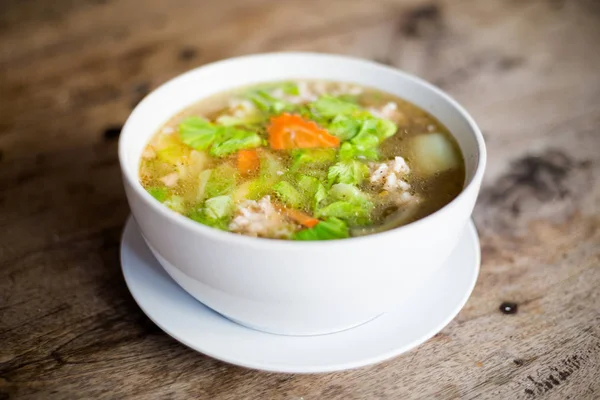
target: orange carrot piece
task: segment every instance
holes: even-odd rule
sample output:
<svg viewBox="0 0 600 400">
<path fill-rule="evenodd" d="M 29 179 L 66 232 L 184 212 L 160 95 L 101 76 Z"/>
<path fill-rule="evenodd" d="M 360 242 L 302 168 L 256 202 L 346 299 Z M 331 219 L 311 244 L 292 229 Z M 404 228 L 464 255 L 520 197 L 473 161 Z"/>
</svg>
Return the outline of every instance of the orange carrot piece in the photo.
<svg viewBox="0 0 600 400">
<path fill-rule="evenodd" d="M 270 124 L 267 129 L 269 136 L 269 143 L 271 148 L 278 150 L 300 148 L 314 148 L 339 147 L 340 141 L 338 138 L 328 133 L 325 129 L 321 128 L 313 121 L 307 120 L 298 115 L 285 113 L 271 118 Z"/>
<path fill-rule="evenodd" d="M 238 151 L 237 158 L 237 164 L 238 170 L 243 176 L 249 175 L 256 171 L 260 168 L 260 161 L 256 149 L 252 149 L 248 150 L 242 150 Z"/>
<path fill-rule="evenodd" d="M 312 228 L 320 222 L 318 219 L 311 216 L 301 211 L 293 209 L 287 208 L 284 211 L 287 216 L 291 219 L 300 224 L 308 228 Z"/>
</svg>

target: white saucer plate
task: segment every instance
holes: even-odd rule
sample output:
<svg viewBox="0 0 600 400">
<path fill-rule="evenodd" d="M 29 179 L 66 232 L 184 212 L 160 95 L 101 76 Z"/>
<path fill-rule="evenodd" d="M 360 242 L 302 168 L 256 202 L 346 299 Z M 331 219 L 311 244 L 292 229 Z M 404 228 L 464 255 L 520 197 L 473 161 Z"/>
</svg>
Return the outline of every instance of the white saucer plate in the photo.
<svg viewBox="0 0 600 400">
<path fill-rule="evenodd" d="M 465 304 L 473 289 L 479 272 L 480 260 L 480 249 L 478 237 L 474 224 L 470 222 L 452 255 L 440 270 L 420 289 L 394 310 L 358 327 L 337 333 L 317 336 L 284 336 L 265 333 L 244 327 L 233 322 L 205 306 L 187 293 L 171 279 L 151 253 L 144 241 L 134 220 L 130 218 L 124 230 L 121 248 L 121 260 L 123 272 L 129 290 L 140 307 L 149 318 L 165 332 L 188 347 L 214 358 L 229 363 L 249 368 L 276 372 L 299 373 L 321 373 L 356 368 L 380 362 L 404 353 L 429 339 L 444 328 L 458 313 Z"/>
</svg>

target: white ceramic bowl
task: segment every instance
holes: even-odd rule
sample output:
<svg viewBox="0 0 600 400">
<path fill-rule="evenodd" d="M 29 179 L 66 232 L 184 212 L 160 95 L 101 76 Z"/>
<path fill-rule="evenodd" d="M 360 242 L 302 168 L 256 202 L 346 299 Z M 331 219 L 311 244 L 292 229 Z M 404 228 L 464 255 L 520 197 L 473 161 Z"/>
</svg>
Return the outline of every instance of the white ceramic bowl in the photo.
<svg viewBox="0 0 600 400">
<path fill-rule="evenodd" d="M 234 321 L 267 332 L 295 335 L 323 334 L 347 329 L 371 320 L 400 302 L 413 290 L 417 289 L 448 257 L 469 220 L 480 188 L 486 161 L 486 152 L 482 135 L 476 124 L 463 108 L 442 91 L 420 79 L 392 68 L 367 61 L 342 56 L 306 53 L 276 53 L 240 57 L 206 65 L 186 73 L 164 84 L 143 100 L 132 113 L 121 132 L 119 155 L 127 198 L 133 214 L 149 247 L 171 277 L 190 294 L 206 305 Z M 437 117 L 457 139 L 466 161 L 466 182 L 460 195 L 441 210 L 411 224 L 389 231 L 363 237 L 321 242 L 299 242 L 253 238 L 221 231 L 204 226 L 172 211 L 159 203 L 146 192 L 138 181 L 138 171 L 141 153 L 148 140 L 170 117 L 197 101 L 218 92 L 254 83 L 291 79 L 306 78 L 352 82 L 386 91 L 414 103 Z"/>
</svg>

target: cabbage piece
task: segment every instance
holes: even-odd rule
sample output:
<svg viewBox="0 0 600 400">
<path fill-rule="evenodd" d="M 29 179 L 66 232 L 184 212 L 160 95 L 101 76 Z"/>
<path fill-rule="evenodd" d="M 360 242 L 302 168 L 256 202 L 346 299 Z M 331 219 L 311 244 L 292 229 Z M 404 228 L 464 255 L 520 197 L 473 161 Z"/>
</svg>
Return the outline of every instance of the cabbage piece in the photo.
<svg viewBox="0 0 600 400">
<path fill-rule="evenodd" d="M 350 114 L 359 109 L 359 108 L 356 104 L 342 100 L 338 98 L 327 95 L 325 95 L 318 98 L 315 102 L 311 103 L 311 108 L 315 110 L 320 116 L 328 118 L 333 118 L 341 114 Z"/>
<path fill-rule="evenodd" d="M 261 198 L 272 191 L 273 186 L 282 179 L 283 172 L 285 171 L 285 167 L 283 165 L 277 158 L 267 151 L 263 151 L 260 155 L 260 167 L 259 176 L 250 182 L 247 197 L 248 199 L 257 200 Z"/>
<path fill-rule="evenodd" d="M 150 187 L 146 189 L 150 195 L 151 195 L 157 200 L 161 203 L 165 201 L 168 195 L 168 189 L 165 187 Z"/>
<path fill-rule="evenodd" d="M 368 147 L 358 146 L 353 144 L 349 142 L 344 142 L 341 146 L 339 152 L 339 159 L 342 161 L 356 160 L 354 159 L 364 160 L 375 161 L 379 159 L 379 152 L 377 147 Z"/>
<path fill-rule="evenodd" d="M 162 161 L 171 164 L 179 163 L 189 152 L 189 148 L 176 138 L 178 137 L 173 134 L 165 134 L 163 135 L 159 135 L 156 142 L 153 146 L 155 150 L 157 158 Z"/>
<path fill-rule="evenodd" d="M 357 135 L 361 128 L 362 123 L 360 120 L 348 116 L 343 114 L 339 114 L 333 119 L 329 125 L 328 130 L 331 134 L 337 137 L 342 141 L 346 141 L 351 139 Z"/>
<path fill-rule="evenodd" d="M 254 132 L 239 129 L 232 126 L 218 126 L 213 124 L 205 119 L 195 116 L 186 118 L 179 126 L 180 132 L 180 137 L 183 143 L 197 150 L 205 150 L 209 149 L 210 154 L 217 157 L 223 157 L 242 149 L 254 148 L 261 146 L 263 142 L 259 135 Z"/>
<path fill-rule="evenodd" d="M 209 148 L 215 140 L 219 133 L 220 129 L 205 119 L 197 116 L 192 116 L 183 120 L 179 126 L 179 132 L 182 142 L 197 150 L 205 150 Z"/>
<path fill-rule="evenodd" d="M 296 208 L 302 208 L 304 201 L 302 194 L 296 189 L 287 181 L 281 181 L 274 186 L 273 190 L 277 196 L 282 202 L 291 207 Z"/>
<path fill-rule="evenodd" d="M 311 176 L 304 175 L 300 175 L 297 182 L 299 191 L 300 191 L 306 200 L 312 210 L 316 210 L 320 205 L 327 197 L 327 191 L 325 187 L 318 179 Z"/>
<path fill-rule="evenodd" d="M 352 225 L 365 225 L 371 223 L 370 210 L 358 204 L 346 201 L 337 201 L 317 210 L 316 217 L 319 218 L 335 217 L 343 220 Z"/>
<path fill-rule="evenodd" d="M 185 204 L 184 200 L 181 196 L 173 195 L 172 195 L 163 202 L 166 206 L 175 211 L 179 213 L 183 213 L 185 210 Z"/>
<path fill-rule="evenodd" d="M 238 129 L 233 127 L 228 127 L 226 128 L 221 128 L 222 130 L 220 137 L 216 138 L 215 142 L 210 149 L 210 154 L 217 157 L 223 157 L 243 149 L 255 148 L 262 145 L 263 141 L 257 133 Z"/>
<path fill-rule="evenodd" d="M 341 220 L 336 218 L 328 218 L 327 220 L 319 222 L 318 224 L 311 228 L 302 230 L 295 233 L 292 238 L 295 240 L 327 240 L 349 238 L 349 233 L 347 225 Z"/>
<path fill-rule="evenodd" d="M 208 169 L 201 172 L 198 177 L 198 188 L 196 197 L 196 201 L 200 202 L 201 201 L 206 197 L 206 186 L 211 176 L 213 171 L 212 169 Z"/>
<path fill-rule="evenodd" d="M 460 161 L 456 152 L 451 143 L 445 136 L 440 133 L 430 133 L 414 136 L 411 140 L 410 147 L 413 154 L 413 168 L 415 172 L 426 176 L 457 167 Z"/>
<path fill-rule="evenodd" d="M 294 106 L 280 99 L 278 99 L 270 95 L 267 91 L 263 90 L 254 90 L 247 93 L 246 97 L 254 103 L 258 109 L 268 114 L 279 114 L 286 110 L 290 110 L 294 108 Z"/>
<path fill-rule="evenodd" d="M 343 201 L 358 205 L 364 208 L 369 212 L 373 209 L 373 204 L 368 194 L 362 191 L 355 186 L 348 184 L 343 183 L 339 183 L 332 186 L 329 192 L 329 196 L 334 200 L 339 201 Z"/>
<path fill-rule="evenodd" d="M 321 166 L 331 164 L 336 160 L 336 149 L 330 148 L 316 148 L 314 149 L 296 149 L 292 150 L 292 170 L 296 170 L 304 166 L 311 165 Z"/>
<path fill-rule="evenodd" d="M 223 230 L 228 230 L 228 226 L 233 213 L 233 202 L 231 196 L 224 195 L 211 198 L 206 200 L 203 207 L 193 210 L 188 215 L 188 217 L 196 221 L 208 226 Z"/>
<path fill-rule="evenodd" d="M 328 179 L 329 185 L 336 183 L 344 183 L 358 185 L 369 175 L 369 171 L 368 166 L 359 161 L 353 160 L 342 161 L 335 164 L 328 169 Z"/>
<path fill-rule="evenodd" d="M 219 219 L 229 217 L 231 216 L 233 209 L 233 202 L 231 196 L 223 195 L 225 196 L 219 196 L 208 199 L 205 203 L 205 211 L 208 218 L 215 219 Z"/>
</svg>

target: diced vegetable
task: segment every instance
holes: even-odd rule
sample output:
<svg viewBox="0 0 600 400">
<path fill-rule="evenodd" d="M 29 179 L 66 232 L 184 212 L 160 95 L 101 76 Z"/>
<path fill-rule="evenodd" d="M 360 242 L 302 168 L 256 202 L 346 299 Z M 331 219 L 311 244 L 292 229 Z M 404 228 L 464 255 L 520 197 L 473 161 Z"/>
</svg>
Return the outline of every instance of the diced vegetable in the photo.
<svg viewBox="0 0 600 400">
<path fill-rule="evenodd" d="M 335 97 L 324 95 L 319 98 L 314 102 L 310 105 L 315 109 L 315 111 L 319 114 L 324 117 L 333 118 L 341 114 L 350 114 L 355 111 L 359 109 L 357 105 L 353 103 L 345 101 Z"/>
<path fill-rule="evenodd" d="M 349 238 L 349 233 L 347 225 L 341 220 L 336 218 L 328 218 L 327 220 L 317 223 L 314 227 L 296 232 L 293 236 L 293 240 L 327 240 Z"/>
<path fill-rule="evenodd" d="M 282 179 L 282 176 L 286 168 L 284 166 L 273 154 L 266 150 L 262 150 L 259 155 L 260 163 L 260 167 L 259 178 L 252 180 L 249 186 L 248 198 L 252 200 L 257 200 L 261 198 L 272 191 L 274 185 Z"/>
<path fill-rule="evenodd" d="M 269 134 L 269 141 L 271 148 L 278 150 L 300 148 L 339 147 L 340 140 L 336 137 L 329 134 L 326 130 L 319 127 L 315 122 L 307 120 L 298 115 L 284 114 L 271 118 L 271 122 L 267 129 Z"/>
<path fill-rule="evenodd" d="M 210 154 L 217 157 L 222 157 L 236 152 L 243 149 L 255 148 L 261 146 L 263 142 L 259 135 L 253 132 L 242 130 L 232 127 L 222 128 L 223 132 L 220 138 L 217 139 L 210 150 Z"/>
<path fill-rule="evenodd" d="M 257 151 L 253 149 L 254 150 L 240 150 L 237 154 L 237 164 L 238 170 L 240 174 L 245 176 L 253 173 L 260 169 L 260 160 Z"/>
<path fill-rule="evenodd" d="M 209 149 L 210 154 L 217 157 L 222 157 L 233 153 L 239 150 L 258 147 L 262 145 L 262 140 L 258 134 L 230 126 L 217 126 L 202 118 L 194 116 L 186 119 L 180 124 L 180 135 L 182 142 L 197 150 L 205 150 Z"/>
<path fill-rule="evenodd" d="M 295 209 L 289 208 L 284 208 L 282 211 L 287 217 L 301 225 L 306 227 L 311 228 L 318 224 L 319 220 L 301 211 Z"/>
<path fill-rule="evenodd" d="M 162 161 L 167 163 L 174 164 L 178 162 L 186 156 L 189 152 L 189 148 L 182 143 L 177 139 L 176 135 L 163 135 L 158 138 L 155 148 L 155 152 L 158 159 Z"/>
<path fill-rule="evenodd" d="M 207 217 L 213 219 L 218 219 L 225 218 L 231 216 L 233 208 L 233 204 L 231 196 L 219 196 L 208 199 L 205 203 L 205 208 Z"/>
<path fill-rule="evenodd" d="M 303 204 L 303 198 L 299 191 L 292 186 L 289 182 L 285 181 L 281 181 L 274 186 L 273 189 L 279 199 L 287 205 L 291 207 L 297 208 L 301 208 Z"/>
<path fill-rule="evenodd" d="M 416 136 L 411 139 L 411 147 L 413 154 L 413 167 L 416 172 L 427 176 L 439 172 L 457 167 L 460 162 L 452 145 L 441 133 L 432 133 L 430 134 L 424 134 Z"/>
<path fill-rule="evenodd" d="M 206 186 L 211 176 L 213 171 L 212 169 L 208 169 L 201 172 L 198 177 L 198 188 L 196 196 L 196 201 L 199 202 L 205 199 L 206 197 Z"/>
<path fill-rule="evenodd" d="M 385 119 L 378 119 L 377 129 L 376 131 L 379 138 L 381 142 L 386 139 L 394 135 L 398 128 L 395 123 L 389 120 Z"/>
<path fill-rule="evenodd" d="M 348 161 L 356 159 L 364 160 L 375 161 L 379 159 L 379 152 L 376 147 L 365 148 L 361 146 L 357 146 L 349 142 L 344 142 L 340 148 L 339 155 L 339 159 L 342 161 Z"/>
<path fill-rule="evenodd" d="M 316 211 L 316 216 L 319 218 L 335 217 L 344 220 L 352 225 L 364 225 L 370 223 L 370 211 L 360 205 L 345 201 L 336 201 Z"/>
<path fill-rule="evenodd" d="M 223 230 L 227 230 L 230 219 L 231 220 L 233 209 L 233 202 L 231 196 L 218 196 L 206 200 L 203 207 L 191 211 L 188 215 L 189 218 L 208 226 Z"/>
<path fill-rule="evenodd" d="M 327 192 L 323 184 L 317 179 L 311 176 L 301 175 L 298 179 L 298 187 L 309 204 L 312 210 L 316 210 L 325 199 L 327 196 Z"/>
<path fill-rule="evenodd" d="M 147 188 L 147 190 L 154 198 L 160 202 L 164 202 L 166 199 L 168 195 L 168 189 L 165 187 L 149 187 L 151 188 Z"/>
<path fill-rule="evenodd" d="M 278 114 L 284 111 L 293 108 L 291 105 L 284 101 L 276 98 L 272 96 L 264 90 L 258 90 L 247 93 L 247 98 L 251 100 L 260 110 L 269 114 Z"/>
<path fill-rule="evenodd" d="M 307 165 L 315 166 L 314 165 L 320 166 L 331 164 L 336 160 L 336 149 L 326 148 L 319 149 L 296 149 L 292 150 L 292 170 L 296 170 L 301 167 Z"/>
<path fill-rule="evenodd" d="M 353 160 L 348 161 L 341 161 L 330 167 L 328 171 L 328 180 L 330 185 L 337 183 L 344 183 L 358 185 L 368 176 L 369 172 L 368 166 L 359 161 Z"/>
<path fill-rule="evenodd" d="M 209 148 L 216 138 L 220 129 L 205 119 L 195 116 L 184 119 L 179 127 L 179 131 L 182 142 L 197 150 L 205 150 Z"/>
<path fill-rule="evenodd" d="M 185 211 L 185 205 L 184 200 L 181 196 L 173 195 L 172 195 L 163 202 L 165 205 L 174 211 L 181 213 Z"/>
<path fill-rule="evenodd" d="M 370 212 L 373 207 L 373 204 L 370 199 L 369 195 L 359 189 L 355 186 L 348 184 L 343 183 L 339 183 L 332 186 L 329 192 L 329 195 L 332 199 L 340 201 L 344 201 L 361 206 Z"/>
<path fill-rule="evenodd" d="M 293 96 L 298 96 L 300 93 L 299 88 L 297 84 L 293 82 L 286 82 L 281 85 L 281 88 L 285 94 Z"/>
<path fill-rule="evenodd" d="M 346 115 L 341 114 L 336 116 L 335 116 L 328 128 L 331 133 L 342 141 L 346 141 L 351 139 L 358 134 L 360 130 L 363 122 L 355 118 L 350 117 Z"/>
</svg>

